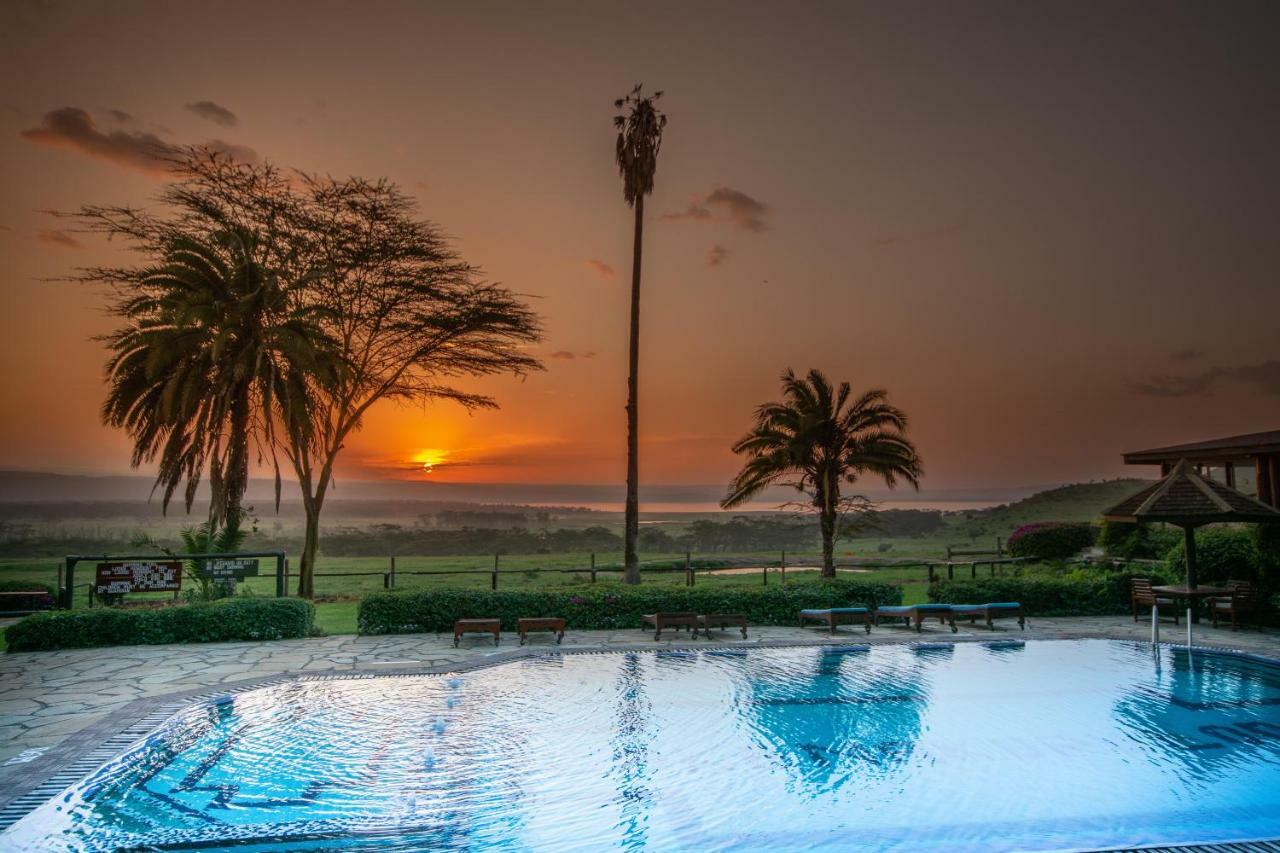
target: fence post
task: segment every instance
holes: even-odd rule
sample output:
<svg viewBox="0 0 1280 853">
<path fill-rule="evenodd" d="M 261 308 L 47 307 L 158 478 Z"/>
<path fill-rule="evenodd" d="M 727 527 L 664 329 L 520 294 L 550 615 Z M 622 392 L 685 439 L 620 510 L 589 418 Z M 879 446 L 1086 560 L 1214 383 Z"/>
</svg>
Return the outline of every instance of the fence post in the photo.
<svg viewBox="0 0 1280 853">
<path fill-rule="evenodd" d="M 948 560 L 947 565 L 947 570 L 948 580 L 954 579 L 954 563 Z"/>
<path fill-rule="evenodd" d="M 691 565 L 691 552 L 686 551 L 685 569 L 686 579 L 686 585 L 692 587 L 694 584 L 694 580 L 693 571 Z"/>
<path fill-rule="evenodd" d="M 976 579 L 977 567 L 978 564 L 975 560 L 971 565 L 971 579 Z"/>
<path fill-rule="evenodd" d="M 389 583 L 388 588 L 395 589 L 395 584 L 396 562 L 396 558 L 393 554 L 390 559 Z"/>
<path fill-rule="evenodd" d="M 591 552 L 590 557 L 590 575 L 591 583 L 595 584 L 597 579 L 596 564 L 596 556 L 594 552 Z"/>
<path fill-rule="evenodd" d="M 928 573 L 928 579 L 929 583 L 933 583 L 935 579 L 935 564 L 931 562 L 926 564 Z"/>
<path fill-rule="evenodd" d="M 997 536 L 996 539 L 996 545 L 997 557 L 1003 557 L 1003 545 L 1001 537 Z"/>
<path fill-rule="evenodd" d="M 767 587 L 768 581 L 767 570 L 768 572 L 767 560 L 762 560 L 762 585 Z"/>
<path fill-rule="evenodd" d="M 781 584 L 785 586 L 786 576 L 786 553 L 784 548 L 781 553 L 780 567 L 781 575 Z"/>
<path fill-rule="evenodd" d="M 499 554 L 494 554 L 494 564 L 491 576 L 491 586 L 492 590 L 496 591 L 498 587 Z"/>
<path fill-rule="evenodd" d="M 384 584 L 384 589 L 391 589 L 392 583 L 392 575 L 390 572 L 386 572 L 383 574 Z"/>
<path fill-rule="evenodd" d="M 60 606 L 64 609 L 71 610 L 73 607 L 74 569 L 77 561 L 71 557 L 65 558 L 65 571 L 64 580 L 65 586 L 59 588 Z"/>
</svg>

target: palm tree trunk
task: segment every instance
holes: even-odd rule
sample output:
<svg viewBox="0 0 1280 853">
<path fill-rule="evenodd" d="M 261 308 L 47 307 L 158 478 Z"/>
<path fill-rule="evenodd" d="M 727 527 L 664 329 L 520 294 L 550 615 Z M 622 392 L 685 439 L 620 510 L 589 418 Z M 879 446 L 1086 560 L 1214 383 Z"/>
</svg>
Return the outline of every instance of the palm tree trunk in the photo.
<svg viewBox="0 0 1280 853">
<path fill-rule="evenodd" d="M 624 582 L 633 585 L 640 583 L 639 559 L 637 550 L 638 536 L 638 382 L 640 294 L 644 197 L 642 193 L 637 199 L 634 208 L 635 213 L 630 326 L 630 342 L 627 415 L 628 419 L 628 446 L 627 487 L 625 509 Z"/>
<path fill-rule="evenodd" d="M 834 555 L 834 537 L 836 522 L 836 514 L 824 508 L 820 513 L 820 523 L 822 542 L 822 564 L 821 577 L 825 579 L 831 579 L 835 578 Z"/>
<path fill-rule="evenodd" d="M 223 527 L 232 534 L 230 539 L 234 539 L 240 527 L 243 514 L 243 500 L 248 484 L 248 462 L 250 389 L 246 382 L 236 393 L 231 406 L 228 462 L 224 481 L 225 499 Z"/>
</svg>

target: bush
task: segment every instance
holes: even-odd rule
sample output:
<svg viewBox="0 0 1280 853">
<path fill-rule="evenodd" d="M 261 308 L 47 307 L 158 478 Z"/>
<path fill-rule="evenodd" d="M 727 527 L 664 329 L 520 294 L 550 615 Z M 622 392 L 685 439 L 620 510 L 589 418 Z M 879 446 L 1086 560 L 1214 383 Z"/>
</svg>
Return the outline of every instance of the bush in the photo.
<svg viewBox="0 0 1280 853">
<path fill-rule="evenodd" d="M 309 601 L 293 598 L 234 598 L 208 603 L 158 608 L 132 609 L 109 607 L 77 611 L 58 611 L 35 614 L 7 628 L 5 636 L 9 651 L 34 651 L 101 646 L 282 639 L 305 637 L 311 633 L 315 609 Z"/>
<path fill-rule="evenodd" d="M 1259 582 L 1259 556 L 1251 530 L 1226 528 L 1210 529 L 1201 528 L 1196 534 L 1196 564 L 1198 581 L 1205 583 L 1219 583 L 1231 579 Z M 1186 570 L 1185 551 L 1185 539 L 1180 539 L 1178 543 L 1168 551 L 1165 559 L 1168 567 L 1180 579 L 1184 578 Z"/>
<path fill-rule="evenodd" d="M 1054 522 L 1042 522 L 1021 526 L 1011 534 L 1008 541 L 1009 553 L 1015 557 L 1029 557 L 1049 560 L 1070 558 L 1093 545 L 1097 532 L 1091 525 Z"/>
<path fill-rule="evenodd" d="M 1008 577 L 972 580 L 936 581 L 929 586 L 930 602 L 957 604 L 977 604 L 1010 601 L 1021 602 L 1029 616 L 1079 616 L 1110 615 L 1130 612 L 1130 577 L 1150 577 L 1152 573 L 1090 569 L 1073 571 L 1059 576 Z"/>
<path fill-rule="evenodd" d="M 662 611 L 692 611 L 702 613 L 744 613 L 750 623 L 761 625 L 795 625 L 801 609 L 846 606 L 875 606 L 901 603 L 902 588 L 887 584 L 837 580 L 817 582 L 801 582 L 756 589 L 711 586 L 693 587 L 645 586 L 577 591 L 491 591 L 458 589 L 375 593 L 362 598 L 358 611 L 358 628 L 361 634 L 451 631 L 454 620 L 462 618 L 500 618 L 504 629 L 515 630 L 518 617 L 564 617 L 569 630 L 642 628 L 644 614 Z"/>
<path fill-rule="evenodd" d="M 52 584 L 30 581 L 4 579 L 6 580 L 0 580 L 0 592 L 20 592 L 41 590 L 51 596 L 55 595 L 55 590 Z"/>
<path fill-rule="evenodd" d="M 1102 521 L 1097 543 L 1108 555 L 1122 559 L 1163 559 L 1167 552 L 1182 538 L 1179 530 L 1162 526 L 1158 527 L 1141 523 Z"/>
</svg>

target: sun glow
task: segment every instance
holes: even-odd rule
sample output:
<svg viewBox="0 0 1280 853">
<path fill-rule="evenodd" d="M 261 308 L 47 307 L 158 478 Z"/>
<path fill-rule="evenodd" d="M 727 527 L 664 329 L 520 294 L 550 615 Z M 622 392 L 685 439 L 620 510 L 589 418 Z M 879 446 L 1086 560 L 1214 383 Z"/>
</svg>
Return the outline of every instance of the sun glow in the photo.
<svg viewBox="0 0 1280 853">
<path fill-rule="evenodd" d="M 438 449 L 424 449 L 415 453 L 411 459 L 412 462 L 420 466 L 422 472 L 426 474 L 432 473 L 437 465 L 444 463 L 447 455 L 445 451 Z"/>
</svg>

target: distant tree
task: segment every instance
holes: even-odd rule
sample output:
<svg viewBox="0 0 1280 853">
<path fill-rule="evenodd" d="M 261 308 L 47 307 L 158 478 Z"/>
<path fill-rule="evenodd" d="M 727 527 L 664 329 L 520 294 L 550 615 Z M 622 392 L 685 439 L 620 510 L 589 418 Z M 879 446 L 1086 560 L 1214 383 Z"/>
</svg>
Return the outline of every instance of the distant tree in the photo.
<svg viewBox="0 0 1280 853">
<path fill-rule="evenodd" d="M 638 380 L 640 292 L 644 210 L 644 198 L 653 191 L 657 159 L 667 119 L 654 105 L 663 92 L 644 97 L 638 84 L 629 94 L 614 103 L 615 109 L 623 111 L 613 119 L 617 129 L 616 160 L 623 182 L 624 200 L 634 211 L 633 255 L 629 341 L 628 416 L 628 455 L 624 537 L 624 581 L 629 584 L 640 584 L 639 560 L 637 548 L 639 528 L 638 513 Z"/>
<path fill-rule="evenodd" d="M 185 479 L 185 505 L 190 512 L 203 471 L 209 469 L 211 495 L 208 535 L 219 541 L 233 541 L 242 521 L 244 496 L 248 485 L 251 441 L 269 449 L 278 420 L 300 412 L 314 384 L 333 386 L 341 369 L 337 344 L 325 330 L 320 309 L 305 299 L 306 278 L 288 283 L 258 260 L 256 236 L 243 230 L 223 230 L 201 237 L 178 234 L 165 237 L 155 265 L 135 268 L 113 277 L 129 286 L 120 288 L 109 310 L 125 324 L 104 338 L 112 354 L 107 366 L 109 391 L 102 412 L 105 423 L 125 430 L 134 441 L 133 466 L 155 461 L 164 508 Z M 218 526 L 225 525 L 231 535 L 218 537 Z"/>
<path fill-rule="evenodd" d="M 288 286 L 300 287 L 327 335 L 338 343 L 336 355 L 343 367 L 335 383 L 311 385 L 305 400 L 278 418 L 271 431 L 271 450 L 280 450 L 299 481 L 306 521 L 297 594 L 312 598 L 320 516 L 341 450 L 370 407 L 384 398 L 403 401 L 452 400 L 468 408 L 497 406 L 491 398 L 455 387 L 456 378 L 504 373 L 522 375 L 542 366 L 526 349 L 542 338 L 538 317 L 512 291 L 485 280 L 456 254 L 437 225 L 416 218 L 416 205 L 390 182 L 350 178 L 338 180 L 298 173 L 286 176 L 270 165 L 244 165 L 204 148 L 190 148 L 173 155 L 171 180 L 160 193 L 158 211 L 88 205 L 75 214 L 89 230 L 127 238 L 138 251 L 151 258 L 160 257 L 174 239 L 237 231 L 255 234 L 256 260 Z M 83 270 L 80 280 L 109 283 L 128 290 L 138 287 L 143 267 Z"/>
<path fill-rule="evenodd" d="M 807 496 L 809 509 L 818 515 L 822 539 L 823 577 L 834 577 L 834 543 L 841 518 L 850 512 L 868 509 L 867 499 L 855 495 L 841 496 L 841 483 L 853 485 L 866 475 L 877 477 L 892 489 L 901 478 L 917 488 L 923 465 L 915 447 L 906 437 L 907 415 L 888 403 L 885 390 L 870 390 L 853 399 L 849 383 L 841 383 L 837 390 L 819 370 L 812 370 L 802 379 L 789 370 L 783 376 L 783 401 L 764 404 L 757 409 L 755 426 L 731 448 L 747 460 L 720 504 L 726 509 L 739 506 L 773 484 L 788 485 Z"/>
</svg>

